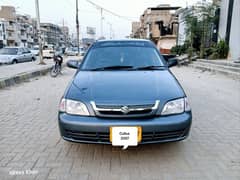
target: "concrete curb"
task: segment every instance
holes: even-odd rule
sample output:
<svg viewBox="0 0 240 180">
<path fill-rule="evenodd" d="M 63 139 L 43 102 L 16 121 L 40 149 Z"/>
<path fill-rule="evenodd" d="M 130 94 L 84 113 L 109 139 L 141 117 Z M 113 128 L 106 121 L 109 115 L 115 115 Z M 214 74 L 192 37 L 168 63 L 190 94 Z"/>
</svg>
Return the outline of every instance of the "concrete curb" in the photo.
<svg viewBox="0 0 240 180">
<path fill-rule="evenodd" d="M 230 77 L 237 80 L 240 80 L 240 73 L 232 71 L 225 69 L 213 67 L 207 67 L 205 64 L 205 66 L 197 64 L 192 63 L 188 65 L 189 67 L 201 70 L 206 71 L 217 73 L 222 74 L 226 76 Z"/>
<path fill-rule="evenodd" d="M 47 75 L 45 74 L 50 73 L 50 70 L 54 64 L 49 64 L 44 67 L 44 65 L 40 70 L 40 68 L 36 70 L 25 72 L 18 74 L 5 78 L 0 79 L 0 90 L 6 87 L 13 86 L 17 84 L 24 83 L 22 82 L 27 82 L 31 79 L 35 77 Z M 71 60 L 71 59 L 75 60 L 79 60 L 81 62 L 82 58 L 81 60 L 79 57 L 71 57 L 67 59 L 64 59 L 62 66 L 62 68 L 66 67 L 67 65 L 67 61 Z M 50 74 L 49 75 L 50 77 Z"/>
<path fill-rule="evenodd" d="M 51 66 L 46 67 L 42 69 L 34 70 L 35 71 L 26 72 L 9 77 L 8 78 L 0 79 L 0 89 L 2 89 L 6 87 L 12 86 L 16 84 L 18 84 L 29 81 L 32 78 L 45 75 L 49 72 L 52 67 L 53 66 Z"/>
</svg>

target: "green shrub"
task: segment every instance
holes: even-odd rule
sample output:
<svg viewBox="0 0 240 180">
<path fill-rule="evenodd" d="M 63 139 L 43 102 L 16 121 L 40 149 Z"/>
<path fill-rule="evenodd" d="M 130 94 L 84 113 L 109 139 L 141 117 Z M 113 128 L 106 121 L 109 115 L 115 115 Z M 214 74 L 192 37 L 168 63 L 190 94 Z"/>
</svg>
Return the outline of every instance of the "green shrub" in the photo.
<svg viewBox="0 0 240 180">
<path fill-rule="evenodd" d="M 216 51 L 218 54 L 218 58 L 223 59 L 227 58 L 229 49 L 229 47 L 225 41 L 224 40 L 220 40 L 216 46 Z"/>
<path fill-rule="evenodd" d="M 209 59 L 226 59 L 228 55 L 229 47 L 225 41 L 224 40 L 220 40 L 217 44 L 212 46 L 209 51 L 208 56 Z"/>
<path fill-rule="evenodd" d="M 212 60 L 217 59 L 218 59 L 218 54 L 219 53 L 216 52 L 212 53 L 212 54 L 208 56 L 208 59 Z"/>
<path fill-rule="evenodd" d="M 184 54 L 185 52 L 186 54 L 187 46 L 185 44 L 183 45 L 177 45 L 171 48 L 171 54 L 180 55 Z"/>
</svg>

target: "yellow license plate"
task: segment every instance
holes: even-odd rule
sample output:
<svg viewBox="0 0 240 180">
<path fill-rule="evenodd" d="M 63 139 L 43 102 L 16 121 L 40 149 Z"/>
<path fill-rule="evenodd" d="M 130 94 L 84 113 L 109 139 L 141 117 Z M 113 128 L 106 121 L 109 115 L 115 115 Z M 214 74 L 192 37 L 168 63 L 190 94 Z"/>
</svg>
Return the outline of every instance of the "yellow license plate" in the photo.
<svg viewBox="0 0 240 180">
<path fill-rule="evenodd" d="M 134 140 L 136 138 L 138 139 L 136 140 L 138 143 L 141 142 L 142 138 L 142 127 L 140 126 L 117 126 L 113 127 L 110 127 L 110 143 L 111 141 L 113 144 L 113 139 L 115 139 L 119 137 L 113 138 L 113 134 L 115 134 L 115 136 L 117 136 L 119 135 L 120 140 L 122 137 L 123 141 L 125 137 L 125 141 L 126 139 L 127 141 L 128 135 L 131 136 L 131 132 L 135 130 L 137 130 L 137 136 L 136 134 L 135 136 L 133 132 Z M 118 134 L 114 133 L 114 131 L 120 132 Z"/>
</svg>

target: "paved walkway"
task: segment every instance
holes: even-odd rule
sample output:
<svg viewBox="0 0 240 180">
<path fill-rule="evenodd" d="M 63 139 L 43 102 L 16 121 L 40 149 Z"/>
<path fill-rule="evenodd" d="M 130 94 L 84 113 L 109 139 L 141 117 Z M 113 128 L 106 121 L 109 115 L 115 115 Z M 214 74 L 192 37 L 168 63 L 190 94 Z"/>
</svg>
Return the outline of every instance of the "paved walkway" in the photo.
<svg viewBox="0 0 240 180">
<path fill-rule="evenodd" d="M 14 76 L 22 74 L 28 72 L 38 71 L 52 66 L 54 65 L 54 63 L 52 59 L 44 59 L 44 63 L 45 61 L 46 65 L 39 65 L 39 60 L 37 60 L 33 62 L 26 62 L 17 64 L 5 65 L 1 65 L 0 68 L 0 80 L 3 79 L 5 79 Z M 64 58 L 64 60 L 65 62 L 70 59 L 75 59 L 79 57 L 71 56 L 73 57 L 68 57 Z"/>
<path fill-rule="evenodd" d="M 46 60 L 45 61 L 46 65 L 40 65 L 38 60 L 34 62 L 18 63 L 20 64 L 12 65 L 8 65 L 0 66 L 0 89 L 4 88 L 18 84 L 28 81 L 33 78 L 39 76 L 46 75 L 50 70 L 54 63 L 52 59 L 48 59 Z M 76 56 L 73 56 L 69 57 L 65 57 L 63 61 L 63 66 L 65 66 L 65 64 L 68 60 L 73 59 L 81 60 L 82 58 L 83 57 Z"/>
<path fill-rule="evenodd" d="M 4 65 L 0 66 L 0 79 L 3 79 L 17 75 L 27 72 L 35 71 L 36 70 L 40 70 L 47 67 L 51 67 L 53 65 L 53 61 L 49 59 L 49 60 L 44 61 L 46 62 L 46 65 L 39 65 L 39 61 L 38 60 L 33 62 L 28 62 L 16 64 L 10 65 Z"/>
</svg>

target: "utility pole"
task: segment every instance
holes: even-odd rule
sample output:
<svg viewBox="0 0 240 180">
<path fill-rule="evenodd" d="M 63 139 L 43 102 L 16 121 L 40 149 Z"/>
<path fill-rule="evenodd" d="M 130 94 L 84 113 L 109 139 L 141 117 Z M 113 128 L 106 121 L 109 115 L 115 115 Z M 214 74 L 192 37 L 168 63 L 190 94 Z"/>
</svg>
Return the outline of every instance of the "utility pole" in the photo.
<svg viewBox="0 0 240 180">
<path fill-rule="evenodd" d="M 104 37 L 103 36 L 103 18 L 104 20 L 103 14 L 103 10 L 105 10 L 105 11 L 107 10 L 102 7 L 89 0 L 85 0 L 94 6 L 99 10 L 100 8 L 100 38 Z M 107 11 L 111 13 L 113 12 Z"/>
<path fill-rule="evenodd" d="M 65 49 L 67 45 L 66 40 L 67 34 L 65 29 L 64 20 L 63 18 L 63 31 L 64 39 L 64 43 Z"/>
<path fill-rule="evenodd" d="M 77 37 L 77 41 L 78 53 L 79 55 L 79 26 L 78 13 L 78 0 L 76 0 L 76 23 Z"/>
<path fill-rule="evenodd" d="M 38 37 L 39 49 L 39 56 L 40 62 L 39 64 L 43 65 L 45 64 L 43 60 L 43 57 L 42 44 L 41 32 L 40 27 L 40 17 L 39 8 L 39 4 L 38 0 L 35 0 L 36 13 L 37 23 L 37 33 Z"/>
<path fill-rule="evenodd" d="M 101 16 L 101 22 L 100 20 L 101 24 L 100 23 L 101 28 L 100 26 L 101 32 L 101 39 L 103 36 L 103 8 L 100 8 Z"/>
<path fill-rule="evenodd" d="M 113 35 L 112 30 L 112 24 L 108 22 L 107 23 L 109 26 L 109 39 L 112 39 L 112 33 Z"/>
</svg>

